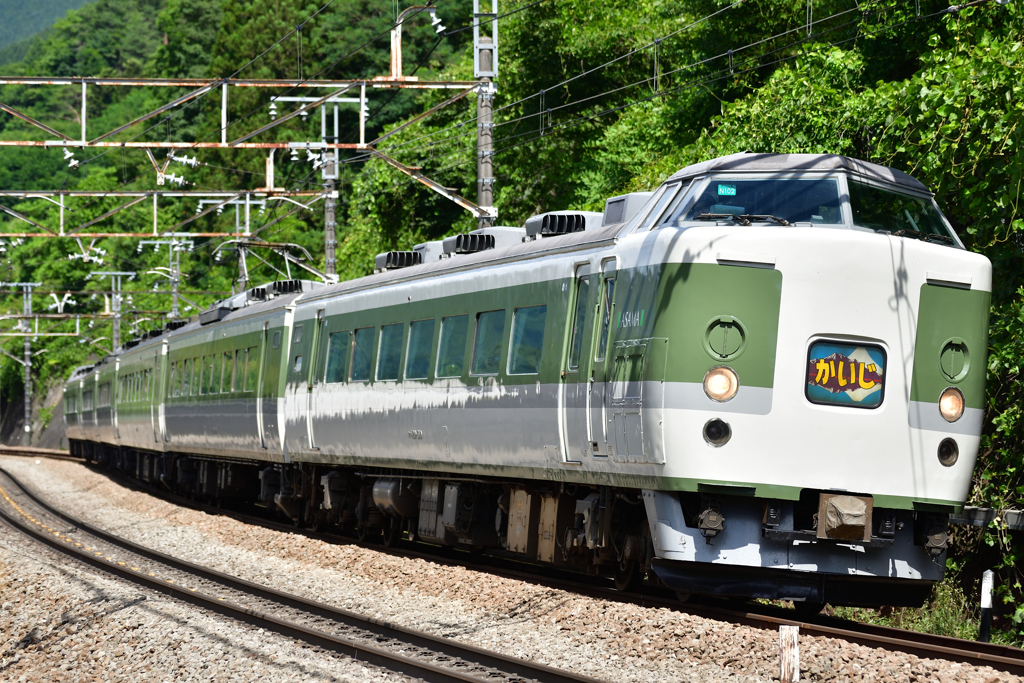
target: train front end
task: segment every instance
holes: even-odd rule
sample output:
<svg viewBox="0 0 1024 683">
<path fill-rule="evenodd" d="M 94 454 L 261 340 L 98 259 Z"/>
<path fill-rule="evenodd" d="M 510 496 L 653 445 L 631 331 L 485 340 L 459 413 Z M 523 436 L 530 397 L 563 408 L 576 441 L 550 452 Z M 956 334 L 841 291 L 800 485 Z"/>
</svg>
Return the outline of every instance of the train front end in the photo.
<svg viewBox="0 0 1024 683">
<path fill-rule="evenodd" d="M 635 236 L 663 256 L 652 336 L 669 340 L 669 359 L 658 414 L 665 452 L 666 490 L 645 492 L 659 579 L 680 590 L 794 600 L 807 604 L 919 605 L 945 570 L 948 516 L 962 507 L 968 495 L 982 428 L 991 266 L 987 258 L 965 251 L 925 187 L 899 171 L 835 156 L 743 154 L 677 173 L 635 222 Z"/>
</svg>

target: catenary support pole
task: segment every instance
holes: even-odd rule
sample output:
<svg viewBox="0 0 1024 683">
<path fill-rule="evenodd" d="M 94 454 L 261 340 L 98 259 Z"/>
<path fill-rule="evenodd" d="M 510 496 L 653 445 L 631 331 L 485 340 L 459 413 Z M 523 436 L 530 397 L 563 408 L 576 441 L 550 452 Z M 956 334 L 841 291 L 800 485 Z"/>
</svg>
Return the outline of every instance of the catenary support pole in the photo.
<svg viewBox="0 0 1024 683">
<path fill-rule="evenodd" d="M 483 208 L 493 207 L 493 87 L 490 77 L 482 77 L 478 79 L 481 84 L 477 94 L 478 124 L 478 169 L 478 187 L 477 204 Z M 492 72 L 492 51 L 485 48 L 492 43 L 489 36 L 480 36 L 479 62 L 481 71 Z M 478 219 L 478 228 L 490 227 L 495 223 L 490 216 Z"/>
<path fill-rule="evenodd" d="M 24 427 L 26 446 L 31 446 L 32 428 L 31 422 L 32 414 L 32 406 L 31 408 L 33 390 L 31 373 L 32 365 L 31 338 L 29 334 L 31 322 L 27 316 L 22 322 L 25 327 L 24 346 L 24 359 L 23 363 L 24 375 Z M 32 316 L 31 285 L 23 285 L 23 315 Z"/>
</svg>

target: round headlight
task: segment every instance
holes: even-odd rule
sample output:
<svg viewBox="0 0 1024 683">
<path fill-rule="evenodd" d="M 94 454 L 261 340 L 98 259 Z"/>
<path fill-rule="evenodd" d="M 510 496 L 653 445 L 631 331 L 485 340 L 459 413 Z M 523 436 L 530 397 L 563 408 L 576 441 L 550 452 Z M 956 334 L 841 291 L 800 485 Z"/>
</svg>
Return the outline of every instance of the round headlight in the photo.
<svg viewBox="0 0 1024 683">
<path fill-rule="evenodd" d="M 706 374 L 703 381 L 704 390 L 707 396 L 716 402 L 724 402 L 733 398 L 737 393 L 739 386 L 739 381 L 736 372 L 727 366 L 720 366 L 711 369 Z"/>
<path fill-rule="evenodd" d="M 938 458 L 941 464 L 946 467 L 951 467 L 958 461 L 959 450 L 956 441 L 950 438 L 945 438 L 939 445 L 937 453 Z"/>
<path fill-rule="evenodd" d="M 964 410 L 964 398 L 962 392 L 958 389 L 954 387 L 947 387 L 941 394 L 939 400 L 939 409 L 940 413 L 945 420 L 949 422 L 954 422 L 961 418 Z"/>
</svg>

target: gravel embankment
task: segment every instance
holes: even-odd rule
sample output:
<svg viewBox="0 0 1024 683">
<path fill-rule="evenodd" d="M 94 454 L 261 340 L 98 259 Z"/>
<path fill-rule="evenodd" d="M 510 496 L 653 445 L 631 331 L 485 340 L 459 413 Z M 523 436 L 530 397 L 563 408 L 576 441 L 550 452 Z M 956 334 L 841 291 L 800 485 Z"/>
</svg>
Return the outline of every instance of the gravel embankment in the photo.
<svg viewBox="0 0 1024 683">
<path fill-rule="evenodd" d="M 77 463 L 0 456 L 0 464 L 49 500 L 82 519 L 134 541 L 246 579 L 443 636 L 612 681 L 724 681 L 743 683 L 778 679 L 778 634 L 661 609 L 642 608 L 581 596 L 492 575 L 264 529 L 180 507 L 124 488 Z M 86 680 L 117 669 L 133 680 L 188 680 L 189 674 L 208 680 L 236 675 L 242 680 L 379 679 L 380 674 L 338 657 L 329 657 L 280 638 L 256 635 L 254 630 L 152 594 L 139 603 L 141 592 L 76 565 L 57 568 L 41 548 L 13 552 L 15 532 L 0 526 L 0 541 L 8 551 L 0 556 L 0 597 L 6 645 L 0 654 L 0 677 L 8 680 L 50 678 L 63 667 Z M 869 648 L 833 639 L 800 635 L 801 681 L 961 681 L 985 683 L 1020 679 L 987 667 L 972 667 Z M 27 592 L 30 585 L 41 582 L 51 588 Z M 99 652 L 108 660 L 89 659 Z"/>
</svg>

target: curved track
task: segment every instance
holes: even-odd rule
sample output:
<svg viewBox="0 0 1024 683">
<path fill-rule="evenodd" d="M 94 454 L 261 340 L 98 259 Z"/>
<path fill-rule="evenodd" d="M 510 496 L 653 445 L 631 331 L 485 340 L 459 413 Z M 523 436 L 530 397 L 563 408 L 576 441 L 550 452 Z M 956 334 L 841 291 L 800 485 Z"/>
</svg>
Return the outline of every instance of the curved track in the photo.
<svg viewBox="0 0 1024 683">
<path fill-rule="evenodd" d="M 647 607 L 663 607 L 715 619 L 776 631 L 780 625 L 796 625 L 807 635 L 836 638 L 872 647 L 981 666 L 985 665 L 1017 675 L 1024 675 L 1024 650 L 1003 645 L 978 642 L 856 622 L 820 615 L 800 615 L 794 619 L 794 611 L 770 606 L 746 604 L 739 608 L 718 604 L 681 603 L 656 592 L 624 593 L 588 578 L 561 572 L 538 574 L 525 564 L 521 569 L 509 569 L 509 562 L 503 559 L 500 564 L 464 557 L 439 557 L 437 553 L 401 548 L 387 548 L 365 544 L 378 550 L 404 556 L 421 557 L 436 562 L 445 562 L 502 576 L 531 582 L 580 594 Z M 295 533 L 294 527 L 250 515 L 225 510 L 188 500 L 162 490 L 153 489 L 133 480 L 120 481 L 140 490 L 171 500 L 176 504 L 230 517 L 246 522 Z M 32 456 L 79 460 L 57 450 L 0 448 L 0 454 Z M 337 543 L 339 536 L 306 531 L 310 537 Z M 344 542 L 356 543 L 351 538 Z"/>
<path fill-rule="evenodd" d="M 442 683 L 478 683 L 482 681 L 536 681 L 540 683 L 597 683 L 594 679 L 438 637 L 268 588 L 163 554 L 104 531 L 75 518 L 40 499 L 12 475 L 0 467 L 0 517 L 10 525 L 57 550 L 107 572 L 212 611 L 409 676 Z"/>
</svg>

